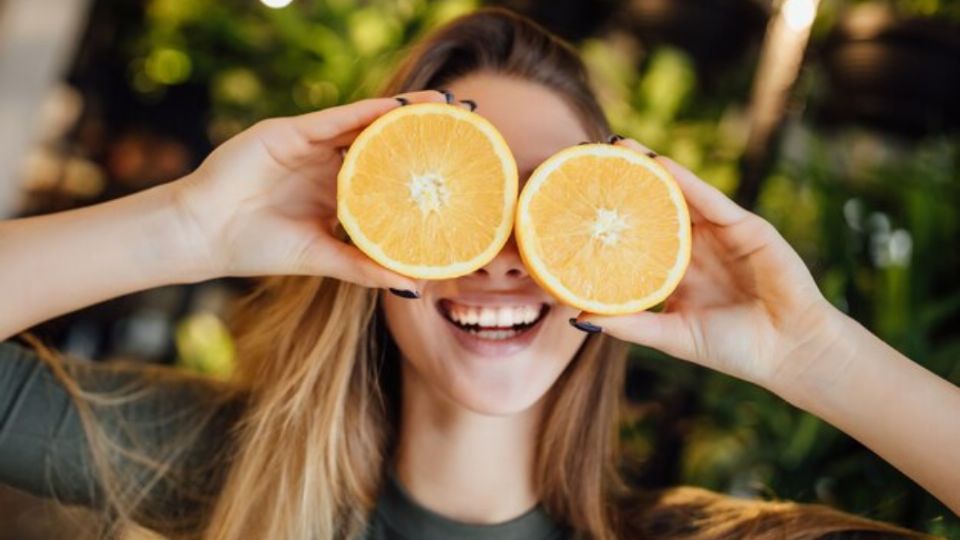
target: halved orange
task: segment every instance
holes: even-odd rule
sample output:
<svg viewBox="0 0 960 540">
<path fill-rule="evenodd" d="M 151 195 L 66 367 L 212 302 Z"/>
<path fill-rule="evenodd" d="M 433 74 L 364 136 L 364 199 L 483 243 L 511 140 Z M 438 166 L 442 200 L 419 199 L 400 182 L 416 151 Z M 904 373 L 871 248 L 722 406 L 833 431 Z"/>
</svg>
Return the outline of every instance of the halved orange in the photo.
<svg viewBox="0 0 960 540">
<path fill-rule="evenodd" d="M 601 314 L 624 314 L 648 309 L 664 300 L 677 286 L 689 263 L 691 244 L 691 229 L 688 209 L 678 185 L 669 172 L 653 159 L 625 147 L 606 144 L 588 144 L 565 149 L 543 162 L 532 174 L 519 197 L 515 228 L 520 254 L 532 276 L 543 288 L 565 303 L 585 311 Z"/>
<path fill-rule="evenodd" d="M 508 145 L 493 125 L 480 115 L 453 105 L 432 103 L 403 106 L 384 114 L 363 130 L 346 153 L 338 178 L 338 218 L 347 233 L 358 248 L 383 266 L 410 277 L 429 279 L 451 278 L 467 274 L 483 266 L 495 257 L 511 235 L 518 190 L 517 166 Z"/>
</svg>

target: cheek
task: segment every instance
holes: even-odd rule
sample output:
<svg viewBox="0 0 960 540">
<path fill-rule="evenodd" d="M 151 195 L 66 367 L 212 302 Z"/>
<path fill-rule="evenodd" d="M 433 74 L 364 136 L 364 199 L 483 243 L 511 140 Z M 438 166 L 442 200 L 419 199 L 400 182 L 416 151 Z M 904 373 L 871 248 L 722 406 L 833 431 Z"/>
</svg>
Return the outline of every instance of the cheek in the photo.
<svg viewBox="0 0 960 540">
<path fill-rule="evenodd" d="M 424 356 L 431 340 L 427 334 L 433 322 L 429 318 L 431 314 L 424 309 L 426 303 L 416 300 L 401 299 L 389 294 L 384 294 L 381 300 L 381 304 L 389 332 L 403 355 L 409 358 L 419 358 Z"/>
</svg>

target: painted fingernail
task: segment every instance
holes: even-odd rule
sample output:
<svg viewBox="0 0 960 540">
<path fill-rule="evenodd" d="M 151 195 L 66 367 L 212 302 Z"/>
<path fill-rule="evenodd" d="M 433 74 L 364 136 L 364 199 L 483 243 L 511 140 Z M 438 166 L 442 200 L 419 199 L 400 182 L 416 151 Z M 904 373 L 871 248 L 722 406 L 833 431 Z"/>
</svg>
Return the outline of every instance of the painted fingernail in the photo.
<svg viewBox="0 0 960 540">
<path fill-rule="evenodd" d="M 622 135 L 614 134 L 613 135 L 609 136 L 607 140 L 608 144 L 614 144 L 625 138 Z"/>
<path fill-rule="evenodd" d="M 389 288 L 389 291 L 393 294 L 399 297 L 409 299 L 416 299 L 420 297 L 420 295 L 418 292 L 411 290 Z"/>
<path fill-rule="evenodd" d="M 460 100 L 461 102 L 466 104 L 470 106 L 470 108 L 471 112 L 476 111 L 477 107 L 478 108 L 477 104 L 474 100 L 468 99 L 463 99 L 465 100 Z"/>
<path fill-rule="evenodd" d="M 441 89 L 437 91 L 441 93 L 444 95 L 446 103 L 451 105 L 454 101 L 454 95 L 450 92 L 449 91 L 444 89 Z"/>
<path fill-rule="evenodd" d="M 570 318 L 569 323 L 574 327 L 584 332 L 593 334 L 594 333 L 602 332 L 602 328 L 598 326 L 585 321 L 579 321 L 575 318 Z"/>
<path fill-rule="evenodd" d="M 651 150 L 646 153 L 646 156 L 652 159 L 658 157 L 658 154 L 655 152 Z"/>
<path fill-rule="evenodd" d="M 395 99 L 403 106 L 409 105 L 410 101 L 406 98 L 401 96 L 396 96 Z"/>
<path fill-rule="evenodd" d="M 579 145 L 577 146 L 581 145 L 585 145 L 590 144 L 588 141 L 584 141 L 577 144 Z"/>
</svg>

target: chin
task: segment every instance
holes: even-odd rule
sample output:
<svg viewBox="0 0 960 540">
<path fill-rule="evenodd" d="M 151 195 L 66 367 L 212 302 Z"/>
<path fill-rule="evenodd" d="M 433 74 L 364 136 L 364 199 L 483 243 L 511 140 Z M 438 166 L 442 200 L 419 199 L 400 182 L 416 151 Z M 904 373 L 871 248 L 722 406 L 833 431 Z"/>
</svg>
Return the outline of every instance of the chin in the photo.
<svg viewBox="0 0 960 540">
<path fill-rule="evenodd" d="M 489 378 L 464 380 L 465 378 L 452 382 L 443 393 L 463 407 L 478 414 L 490 416 L 510 416 L 522 413 L 538 403 L 554 384 L 559 374 L 551 371 L 539 374 L 532 380 L 520 375 L 510 379 L 508 374 L 501 378 L 493 377 Z"/>
<path fill-rule="evenodd" d="M 478 414 L 494 416 L 507 416 L 520 413 L 537 404 L 550 389 L 573 358 L 586 336 L 567 323 L 573 309 L 555 303 L 539 291 L 509 294 L 476 291 L 472 292 L 457 291 L 453 294 L 413 302 L 389 299 L 384 302 L 388 325 L 408 368 L 412 368 L 421 384 L 437 396 Z"/>
</svg>

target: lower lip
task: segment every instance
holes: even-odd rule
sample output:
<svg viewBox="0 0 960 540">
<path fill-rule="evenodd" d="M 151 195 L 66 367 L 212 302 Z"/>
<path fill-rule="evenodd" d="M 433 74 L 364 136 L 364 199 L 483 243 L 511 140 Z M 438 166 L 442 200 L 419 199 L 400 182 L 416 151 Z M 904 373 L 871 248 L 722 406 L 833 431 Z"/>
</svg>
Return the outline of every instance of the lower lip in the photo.
<svg viewBox="0 0 960 540">
<path fill-rule="evenodd" d="M 491 358 L 507 357 L 519 353 L 528 347 L 538 333 L 549 313 L 544 313 L 534 325 L 527 330 L 511 338 L 496 340 L 484 339 L 461 329 L 442 315 L 440 315 L 453 334 L 460 346 L 466 350 L 476 355 Z"/>
</svg>

